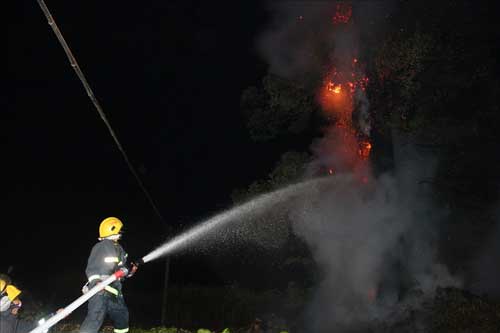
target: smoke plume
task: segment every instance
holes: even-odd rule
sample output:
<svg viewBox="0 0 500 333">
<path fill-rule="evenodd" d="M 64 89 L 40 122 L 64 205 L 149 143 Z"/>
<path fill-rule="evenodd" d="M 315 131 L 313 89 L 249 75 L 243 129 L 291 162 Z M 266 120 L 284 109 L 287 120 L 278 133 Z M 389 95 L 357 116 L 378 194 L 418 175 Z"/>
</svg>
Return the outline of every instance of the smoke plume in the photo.
<svg viewBox="0 0 500 333">
<path fill-rule="evenodd" d="M 495 227 L 490 234 L 489 238 L 486 241 L 473 267 L 473 277 L 472 290 L 479 294 L 485 294 L 490 296 L 497 300 L 500 300 L 500 250 L 500 209 L 497 209 L 496 216 L 496 220 L 497 222 Z"/>
<path fill-rule="evenodd" d="M 323 277 L 316 291 L 307 313 L 308 322 L 318 324 L 307 329 L 315 332 L 367 324 L 374 320 L 389 320 L 405 304 L 410 304 L 416 301 L 415 295 L 431 295 L 438 286 L 455 286 L 459 284 L 438 261 L 436 250 L 437 237 L 435 229 L 447 213 L 436 208 L 429 199 L 429 189 L 408 180 L 403 185 L 393 175 L 384 175 L 367 183 L 361 182 L 353 175 L 336 175 L 336 182 L 301 200 L 291 215 L 295 233 L 304 239 L 311 248 L 314 258 L 322 271 Z"/>
<path fill-rule="evenodd" d="M 438 286 L 456 286 L 461 283 L 451 276 L 445 266 L 440 264 L 436 249 L 437 227 L 446 216 L 446 211 L 436 207 L 432 201 L 433 193 L 428 181 L 433 177 L 433 158 L 412 149 L 412 142 L 400 143 L 406 139 L 403 135 L 395 139 L 395 171 L 376 177 L 371 176 L 367 159 L 361 159 L 363 167 L 360 175 L 358 149 L 359 135 L 369 136 L 371 130 L 368 99 L 363 85 L 349 80 L 358 75 L 353 69 L 361 52 L 360 35 L 374 37 L 370 32 L 380 30 L 376 27 L 391 11 L 376 1 L 354 3 L 351 9 L 349 2 L 329 2 L 280 2 L 271 6 L 274 20 L 258 45 L 261 53 L 268 62 L 270 72 L 292 80 L 299 80 L 306 86 L 318 88 L 327 79 L 333 90 L 341 84 L 331 99 L 321 104 L 325 112 L 334 112 L 340 125 L 332 123 L 325 131 L 325 135 L 314 143 L 311 149 L 316 157 L 308 171 L 315 174 L 325 166 L 336 170 L 331 183 L 317 187 L 316 191 L 298 199 L 290 215 L 295 233 L 307 243 L 323 275 L 305 315 L 308 323 L 305 328 L 309 332 L 323 332 L 340 331 L 366 324 L 374 320 L 390 320 L 398 310 L 423 298 L 414 295 L 431 295 Z M 340 88 L 351 85 L 358 88 L 342 101 Z"/>
<path fill-rule="evenodd" d="M 321 74 L 326 63 L 332 46 L 333 35 L 325 15 L 333 8 L 331 3 L 275 2 L 268 7 L 274 19 L 257 45 L 262 56 L 269 64 L 269 72 L 290 79 L 296 80 Z M 324 19 L 317 20 L 318 16 Z"/>
</svg>

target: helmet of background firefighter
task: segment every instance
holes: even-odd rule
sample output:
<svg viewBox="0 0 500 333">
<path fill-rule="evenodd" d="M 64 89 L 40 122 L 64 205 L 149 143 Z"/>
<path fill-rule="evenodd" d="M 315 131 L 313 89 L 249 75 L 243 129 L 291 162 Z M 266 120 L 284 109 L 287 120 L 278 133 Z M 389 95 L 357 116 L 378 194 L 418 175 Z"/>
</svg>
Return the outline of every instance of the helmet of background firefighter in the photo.
<svg viewBox="0 0 500 333">
<path fill-rule="evenodd" d="M 10 280 L 8 277 L 4 276 L 0 276 L 0 312 L 2 312 L 6 311 L 10 308 L 11 304 L 21 293 L 19 289 L 14 286 L 10 284 Z"/>
<path fill-rule="evenodd" d="M 115 217 L 108 217 L 101 222 L 99 229 L 99 238 L 104 239 L 112 236 L 119 235 L 123 227 L 123 224 L 121 220 Z"/>
</svg>

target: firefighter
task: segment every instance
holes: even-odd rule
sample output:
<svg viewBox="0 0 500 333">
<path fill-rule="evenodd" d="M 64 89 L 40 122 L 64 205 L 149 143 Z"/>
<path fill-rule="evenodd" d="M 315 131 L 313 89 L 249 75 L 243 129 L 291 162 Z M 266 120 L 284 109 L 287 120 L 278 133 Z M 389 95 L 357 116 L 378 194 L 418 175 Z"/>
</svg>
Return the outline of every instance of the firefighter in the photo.
<svg viewBox="0 0 500 333">
<path fill-rule="evenodd" d="M 19 319 L 18 314 L 22 304 L 21 300 L 19 298 L 21 291 L 10 283 L 10 279 L 6 276 L 1 275 L 0 278 L 0 333 L 27 333 L 37 326 L 32 322 Z"/>
<path fill-rule="evenodd" d="M 118 242 L 121 238 L 121 232 L 124 224 L 116 217 L 108 217 L 101 222 L 99 229 L 99 241 L 92 249 L 88 261 L 86 269 L 86 273 L 88 281 L 82 290 L 84 293 L 108 277 L 119 269 L 126 267 L 127 254 Z M 88 305 L 88 310 L 87 315 L 80 328 L 80 333 L 97 333 L 103 323 L 106 315 L 109 316 L 113 323 L 115 333 L 127 333 L 129 329 L 129 313 L 122 292 L 122 281 L 118 280 L 105 287 L 104 290 L 90 298 Z M 138 265 L 132 263 L 127 277 L 131 277 L 137 271 Z"/>
</svg>

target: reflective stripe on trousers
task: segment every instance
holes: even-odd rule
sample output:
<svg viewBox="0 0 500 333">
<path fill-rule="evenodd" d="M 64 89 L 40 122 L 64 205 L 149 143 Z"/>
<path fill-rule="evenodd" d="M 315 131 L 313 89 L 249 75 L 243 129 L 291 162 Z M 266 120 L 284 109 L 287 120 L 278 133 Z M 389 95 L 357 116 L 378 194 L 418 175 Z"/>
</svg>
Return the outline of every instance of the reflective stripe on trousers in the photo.
<svg viewBox="0 0 500 333">
<path fill-rule="evenodd" d="M 91 282 L 98 279 L 103 280 L 107 279 L 110 276 L 108 275 L 93 275 L 89 277 L 88 282 Z M 110 293 L 116 296 L 120 295 L 120 293 L 117 289 L 110 286 L 107 286 L 103 289 Z"/>
<path fill-rule="evenodd" d="M 98 332 L 102 325 L 106 316 L 107 315 L 111 320 L 116 333 L 121 332 L 127 333 L 129 325 L 129 313 L 123 297 L 121 296 L 115 296 L 108 293 L 104 293 L 100 294 L 97 294 L 91 298 L 88 303 L 88 311 L 85 319 L 81 326 L 80 331 L 82 333 L 98 333 Z"/>
<path fill-rule="evenodd" d="M 114 333 L 127 333 L 129 330 L 129 328 L 124 328 L 126 329 L 114 329 Z"/>
<path fill-rule="evenodd" d="M 120 294 L 118 290 L 110 286 L 107 286 L 103 289 L 111 293 L 116 296 L 120 296 L 118 295 Z"/>
</svg>

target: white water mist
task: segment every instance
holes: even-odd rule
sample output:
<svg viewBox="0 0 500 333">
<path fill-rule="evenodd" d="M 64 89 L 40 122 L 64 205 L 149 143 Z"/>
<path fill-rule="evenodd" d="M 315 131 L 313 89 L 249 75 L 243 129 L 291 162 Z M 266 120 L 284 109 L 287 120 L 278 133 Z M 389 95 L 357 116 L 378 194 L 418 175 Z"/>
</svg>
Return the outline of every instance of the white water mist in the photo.
<svg viewBox="0 0 500 333">
<path fill-rule="evenodd" d="M 332 177 L 323 177 L 291 185 L 273 192 L 261 195 L 243 204 L 216 215 L 168 241 L 142 258 L 145 263 L 156 259 L 163 256 L 170 255 L 175 252 L 185 249 L 186 247 L 195 245 L 195 243 L 216 232 L 226 232 L 222 228 L 239 219 L 243 219 L 252 214 L 261 213 L 284 201 L 289 200 L 295 196 L 307 194 L 312 189 L 321 184 L 334 181 Z"/>
</svg>

